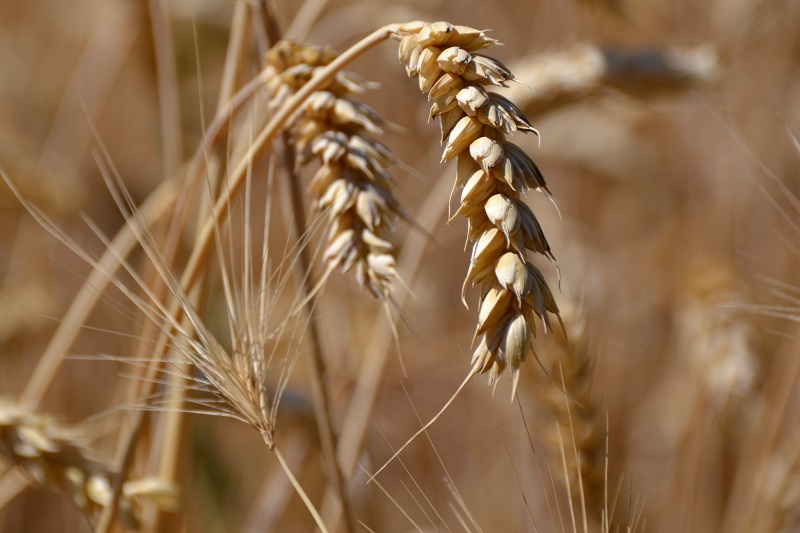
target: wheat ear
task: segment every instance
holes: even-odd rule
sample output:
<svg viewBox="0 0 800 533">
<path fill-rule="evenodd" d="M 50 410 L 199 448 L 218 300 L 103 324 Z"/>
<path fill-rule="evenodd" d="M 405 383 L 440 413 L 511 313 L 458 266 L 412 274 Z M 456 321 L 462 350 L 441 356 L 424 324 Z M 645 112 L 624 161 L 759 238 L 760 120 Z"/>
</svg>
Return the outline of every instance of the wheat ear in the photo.
<svg viewBox="0 0 800 533">
<path fill-rule="evenodd" d="M 31 410 L 18 403 L 0 400 L 0 455 L 26 472 L 41 487 L 61 493 L 90 519 L 96 518 L 100 510 L 111 502 L 111 485 L 118 475 L 111 463 L 90 447 L 77 431 L 58 424 L 53 418 Z M 125 480 L 119 503 L 118 520 L 128 527 L 139 528 L 137 500 L 146 500 L 163 508 L 169 508 L 175 505 L 176 489 L 154 479 Z"/>
<path fill-rule="evenodd" d="M 580 498 L 591 515 L 600 517 L 606 495 L 605 456 L 606 423 L 604 413 L 593 396 L 592 383 L 592 359 L 587 336 L 585 315 L 575 302 L 570 301 L 561 306 L 563 322 L 566 328 L 566 335 L 554 335 L 549 337 L 549 342 L 541 351 L 541 362 L 547 373 L 540 373 L 539 385 L 535 390 L 536 395 L 552 416 L 554 424 L 546 424 L 542 435 L 549 457 L 564 456 L 566 476 L 561 480 L 566 487 L 579 487 L 579 494 L 570 494 L 575 499 Z M 570 449 L 563 453 L 564 439 Z M 563 472 L 556 469 L 556 474 Z"/>
<path fill-rule="evenodd" d="M 550 313 L 558 317 L 558 308 L 543 275 L 527 258 L 528 250 L 554 259 L 540 225 L 531 209 L 522 201 L 526 191 L 532 189 L 549 196 L 545 181 L 537 165 L 521 148 L 506 139 L 506 135 L 520 131 L 537 133 L 519 109 L 509 100 L 486 89 L 491 86 L 505 87 L 516 78 L 500 61 L 475 53 L 498 42 L 482 31 L 445 22 L 419 23 L 404 25 L 398 54 L 409 76 L 418 78 L 420 90 L 433 102 L 429 117 L 439 117 L 444 146 L 442 161 L 457 160 L 456 188 L 461 188 L 460 203 L 455 215 L 468 219 L 468 239 L 473 242 L 471 262 L 464 285 L 464 292 L 469 284 L 480 287 L 478 322 L 473 342 L 478 341 L 471 361 L 479 373 L 488 373 L 491 384 L 508 368 L 512 375 L 512 398 L 518 385 L 519 367 L 532 349 L 532 337 L 536 335 L 535 315 L 543 322 L 545 330 L 550 328 Z"/>
<path fill-rule="evenodd" d="M 323 285 L 332 271 L 338 269 L 344 272 L 354 271 L 358 284 L 383 301 L 391 297 L 392 282 L 397 276 L 393 245 L 385 237 L 394 230 L 393 221 L 398 219 L 400 208 L 391 191 L 390 177 L 386 168 L 395 162 L 387 148 L 373 138 L 381 133 L 382 119 L 371 108 L 350 98 L 353 94 L 361 94 L 373 85 L 346 71 L 339 71 L 331 81 L 310 96 L 291 125 L 290 134 L 298 162 L 302 164 L 318 159 L 320 165 L 309 187 L 316 196 L 316 209 L 327 216 L 329 223 L 328 239 L 323 258 L 328 266 L 312 294 Z M 267 55 L 268 66 L 274 71 L 273 81 L 269 84 L 271 105 L 277 108 L 292 94 L 310 80 L 315 73 L 336 59 L 337 55 L 330 50 L 283 41 L 272 48 Z"/>
</svg>

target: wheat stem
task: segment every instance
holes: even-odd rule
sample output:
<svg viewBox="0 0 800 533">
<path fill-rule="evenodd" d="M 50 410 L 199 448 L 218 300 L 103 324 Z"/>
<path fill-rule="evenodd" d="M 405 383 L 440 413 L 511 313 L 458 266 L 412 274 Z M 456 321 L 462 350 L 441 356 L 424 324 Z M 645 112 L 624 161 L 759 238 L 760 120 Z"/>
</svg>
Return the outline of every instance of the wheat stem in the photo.
<svg viewBox="0 0 800 533">
<path fill-rule="evenodd" d="M 169 176 L 174 174 L 183 159 L 183 138 L 181 130 L 180 102 L 174 46 L 171 31 L 166 15 L 166 10 L 162 0 L 147 0 L 147 10 L 150 18 L 152 38 L 155 54 L 160 111 L 164 168 L 164 175 Z"/>
<path fill-rule="evenodd" d="M 314 519 L 317 526 L 322 533 L 329 533 L 320 515 L 298 481 L 291 471 L 288 465 L 277 447 L 273 447 L 272 450 L 289 480 L 297 493 Z M 269 444 L 265 436 L 265 441 L 269 446 Z"/>
<path fill-rule="evenodd" d="M 347 531 L 355 531 L 352 510 L 347 495 L 342 473 L 336 452 L 336 436 L 334 432 L 331 417 L 330 397 L 326 380 L 326 372 L 319 329 L 319 320 L 316 308 L 316 297 L 313 292 L 315 284 L 311 270 L 311 262 L 307 248 L 303 247 L 299 251 L 296 274 L 301 283 L 302 300 L 310 298 L 306 308 L 308 315 L 310 354 L 310 370 L 312 397 L 321 444 L 323 458 L 329 478 L 329 483 L 337 494 L 345 512 Z M 305 234 L 305 215 L 303 201 L 303 196 L 297 176 L 287 173 L 295 230 L 298 238 Z M 292 153 L 291 149 L 285 149 L 286 154 Z"/>
<path fill-rule="evenodd" d="M 355 531 L 354 517 L 347 493 L 341 468 L 337 460 L 337 440 L 331 416 L 330 395 L 326 379 L 326 374 L 314 288 L 316 283 L 311 266 L 311 259 L 307 247 L 300 247 L 298 251 L 299 255 L 295 270 L 295 275 L 301 286 L 301 300 L 309 302 L 306 308 L 310 348 L 310 371 L 313 406 L 322 449 L 323 462 L 327 471 L 329 486 L 333 488 L 344 510 L 346 530 L 350 532 Z M 295 153 L 290 144 L 289 134 L 284 132 L 280 143 L 288 188 L 294 229 L 297 239 L 301 239 L 307 232 L 305 207 L 300 182 L 300 178 L 297 174 Z M 263 2 L 264 23 L 270 48 L 280 39 L 280 29 L 268 2 Z"/>
<path fill-rule="evenodd" d="M 353 476 L 364 441 L 382 379 L 384 369 L 388 360 L 393 336 L 391 325 L 386 322 L 380 322 L 373 334 L 365 353 L 371 354 L 363 363 L 359 371 L 343 422 L 339 444 L 337 451 L 338 461 L 343 473 L 348 479 Z M 446 216 L 446 200 L 450 187 L 443 176 L 434 181 L 434 187 L 414 218 L 418 225 L 425 230 L 436 227 Z M 398 270 L 408 285 L 412 286 L 427 246 L 431 242 L 423 235 L 409 234 L 409 238 L 399 247 Z M 339 519 L 339 509 L 333 506 L 333 494 L 326 493 L 322 510 L 328 524 L 337 524 Z M 396 303 L 398 308 L 402 309 L 410 295 L 410 291 L 403 291 L 397 297 Z"/>
<path fill-rule="evenodd" d="M 186 427 L 186 413 L 182 407 L 187 393 L 186 376 L 191 374 L 189 361 L 172 361 L 176 371 L 170 374 L 167 393 L 168 405 L 175 406 L 163 417 L 163 435 L 159 452 L 159 474 L 162 479 L 177 480 L 184 455 L 181 451 Z M 224 67 L 217 107 L 217 115 L 229 104 L 228 100 L 235 94 L 238 80 L 247 50 L 245 45 L 248 34 L 249 22 L 247 5 L 238 3 L 233 15 L 226 59 L 231 64 Z M 205 158 L 208 176 L 208 190 L 216 194 L 219 184 L 223 179 L 224 166 L 216 152 Z M 176 527 L 174 514 L 159 511 L 155 516 L 150 530 L 157 531 L 173 531 Z M 204 290 L 197 286 L 189 295 L 189 299 L 198 310 L 202 307 Z M 212 206 L 210 201 L 202 201 L 197 217 L 198 225 L 206 218 Z M 198 86 L 202 88 L 202 80 L 198 80 Z M 165 288 L 165 284 L 160 285 Z"/>
</svg>

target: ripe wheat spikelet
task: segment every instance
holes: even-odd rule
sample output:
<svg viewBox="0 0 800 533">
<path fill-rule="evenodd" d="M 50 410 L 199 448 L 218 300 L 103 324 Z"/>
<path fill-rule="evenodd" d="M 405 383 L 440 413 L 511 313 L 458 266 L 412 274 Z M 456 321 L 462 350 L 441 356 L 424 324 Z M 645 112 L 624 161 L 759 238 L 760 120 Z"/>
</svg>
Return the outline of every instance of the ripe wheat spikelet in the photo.
<svg viewBox="0 0 800 533">
<path fill-rule="evenodd" d="M 480 285 L 479 318 L 474 340 L 479 340 L 471 361 L 479 373 L 488 373 L 491 384 L 509 367 L 512 374 L 512 396 L 516 389 L 520 366 L 532 348 L 532 337 L 537 334 L 533 316 L 539 316 L 546 329 L 550 327 L 549 313 L 558 317 L 558 308 L 542 274 L 527 258 L 527 250 L 553 258 L 542 229 L 533 212 L 523 201 L 526 191 L 532 188 L 549 196 L 544 178 L 534 161 L 519 147 L 506 139 L 506 135 L 519 131 L 537 133 L 519 109 L 510 100 L 486 89 L 490 86 L 506 87 L 515 77 L 501 62 L 475 52 L 498 42 L 481 31 L 444 22 L 429 23 L 419 22 L 404 25 L 398 54 L 409 76 L 418 78 L 420 90 L 433 102 L 429 117 L 439 117 L 444 147 L 442 161 L 457 159 L 456 187 L 461 189 L 460 206 L 454 214 L 468 219 L 468 239 L 474 242 L 469 270 L 464 284 Z"/>
<path fill-rule="evenodd" d="M 396 162 L 387 149 L 373 137 L 382 134 L 382 120 L 372 108 L 348 98 L 372 87 L 370 83 L 347 71 L 339 71 L 332 82 L 309 97 L 290 127 L 290 135 L 299 163 L 306 164 L 316 159 L 321 163 L 308 188 L 316 195 L 316 209 L 327 215 L 330 225 L 327 245 L 323 257 L 328 267 L 321 283 L 336 269 L 346 272 L 354 270 L 358 284 L 383 301 L 391 296 L 392 280 L 397 277 L 394 247 L 384 236 L 394 231 L 394 221 L 398 218 L 400 209 L 391 191 L 391 179 L 385 168 Z M 316 70 L 328 64 L 338 56 L 329 50 L 282 41 L 268 52 L 267 61 L 275 75 L 270 85 L 271 101 L 278 105 L 312 77 Z"/>
<path fill-rule="evenodd" d="M 110 462 L 104 459 L 84 442 L 76 432 L 58 424 L 51 417 L 32 411 L 17 403 L 0 399 L 0 455 L 26 472 L 40 486 L 63 494 L 90 519 L 98 516 L 99 510 L 110 502 L 114 480 L 117 475 Z M 175 494 L 172 487 L 153 479 L 125 480 L 119 506 L 118 518 L 126 527 L 139 528 L 137 500 L 147 500 L 160 506 L 168 508 L 173 506 Z"/>
</svg>

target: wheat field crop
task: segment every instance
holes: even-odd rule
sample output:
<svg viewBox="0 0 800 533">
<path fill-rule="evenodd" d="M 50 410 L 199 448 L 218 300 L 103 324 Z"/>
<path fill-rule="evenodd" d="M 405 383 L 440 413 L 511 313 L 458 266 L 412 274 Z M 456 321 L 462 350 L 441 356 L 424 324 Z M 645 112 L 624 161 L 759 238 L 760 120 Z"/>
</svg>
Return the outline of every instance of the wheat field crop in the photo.
<svg viewBox="0 0 800 533">
<path fill-rule="evenodd" d="M 791 0 L 564 0 L 560 1 L 194 0 L 100 0 L 0 2 L 0 525 L 0 532 L 457 532 L 800 532 L 800 73 L 800 4 Z"/>
</svg>

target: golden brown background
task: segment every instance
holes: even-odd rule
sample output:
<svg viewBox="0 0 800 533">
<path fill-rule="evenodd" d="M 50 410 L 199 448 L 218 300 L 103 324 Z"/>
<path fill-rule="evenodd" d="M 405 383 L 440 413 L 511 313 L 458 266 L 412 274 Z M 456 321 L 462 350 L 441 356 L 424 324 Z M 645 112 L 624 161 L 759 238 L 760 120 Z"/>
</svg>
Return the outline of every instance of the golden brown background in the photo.
<svg viewBox="0 0 800 533">
<path fill-rule="evenodd" d="M 506 46 L 491 51 L 532 88 L 545 76 L 582 76 L 581 64 L 563 61 L 553 74 L 526 68 L 547 56 L 583 44 L 660 55 L 703 46 L 715 74 L 708 80 L 664 86 L 622 72 L 624 91 L 601 82 L 564 100 L 531 102 L 529 116 L 543 138 L 519 140 L 543 170 L 562 216 L 542 197 L 531 197 L 561 269 L 542 265 L 590 364 L 583 379 L 601 449 L 608 437 L 608 493 L 620 531 L 638 519 L 637 531 L 797 531 L 800 500 L 798 437 L 800 353 L 793 319 L 797 296 L 800 135 L 800 4 L 791 0 L 450 1 L 354 2 L 331 0 L 310 32 L 308 42 L 341 50 L 382 24 L 416 19 L 443 20 L 487 29 Z M 82 212 L 111 235 L 123 221 L 102 181 L 92 155 L 94 126 L 135 198 L 141 202 L 177 162 L 165 160 L 153 43 L 146 3 L 115 0 L 0 2 L 0 164 L 27 196 L 77 240 L 99 255 L 103 249 L 80 218 Z M 379 479 L 382 486 L 423 530 L 462 530 L 463 504 L 483 531 L 553 530 L 572 531 L 551 405 L 562 401 L 535 361 L 525 364 L 517 403 L 508 403 L 509 379 L 502 379 L 495 395 L 478 378 L 429 431 L 430 440 L 419 438 Z M 448 399 L 465 375 L 475 317 L 460 304 L 461 283 L 468 263 L 462 220 L 445 226 L 440 219 L 429 230 L 438 244 L 427 248 L 399 326 L 407 379 L 392 354 L 367 436 L 363 465 L 372 472 L 420 426 L 413 408 L 426 420 Z M 4 188 L 0 192 L 0 396 L 18 396 L 48 339 L 90 268 L 39 227 Z M 185 531 L 196 532 L 250 531 L 260 515 L 278 507 L 274 531 L 311 530 L 312 523 L 292 492 L 267 493 L 276 465 L 255 434 L 236 422 L 192 416 L 186 444 Z M 396 44 L 390 41 L 356 62 L 352 69 L 382 85 L 364 99 L 397 127 L 382 140 L 425 179 L 394 171 L 402 206 L 420 220 L 433 190 L 444 206 L 452 173 L 439 163 L 438 127 L 426 124 L 427 105 L 396 60 Z M 183 158 L 193 151 L 216 101 L 233 3 L 219 0 L 163 1 L 173 35 L 180 92 L 179 107 Z M 387 318 L 348 276 L 337 275 L 321 297 L 320 312 L 337 418 L 342 416 L 372 331 Z M 68 423 L 89 422 L 101 448 L 112 451 L 125 366 L 75 357 L 63 366 L 42 407 Z M 283 403 L 277 431 L 293 455 L 304 486 L 318 499 L 323 488 L 304 369 L 300 363 Z M 88 522 L 60 496 L 32 489 L 1 502 L 0 531 L 89 531 Z M 131 324 L 123 297 L 109 293 L 70 352 L 72 356 L 131 353 Z M 417 530 L 381 490 L 358 475 L 351 486 L 357 517 L 375 532 Z M 553 358 L 568 357 L 557 339 L 538 342 L 543 364 L 556 374 Z M 277 19 L 285 28 L 297 9 L 294 2 L 276 1 Z M 604 454 L 584 458 L 584 467 L 604 471 Z M 572 405 L 576 433 L 582 431 L 581 406 Z M 589 511 L 589 530 L 599 531 L 597 512 Z M 14 484 L 7 476 L 0 481 L 0 497 Z M 514 88 L 520 99 L 537 97 L 524 87 Z M 403 225 L 395 241 L 403 244 L 410 229 Z"/>
</svg>

